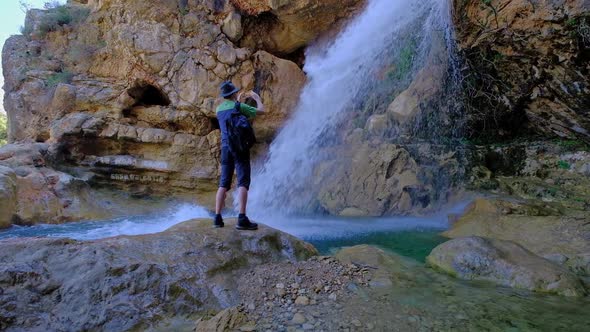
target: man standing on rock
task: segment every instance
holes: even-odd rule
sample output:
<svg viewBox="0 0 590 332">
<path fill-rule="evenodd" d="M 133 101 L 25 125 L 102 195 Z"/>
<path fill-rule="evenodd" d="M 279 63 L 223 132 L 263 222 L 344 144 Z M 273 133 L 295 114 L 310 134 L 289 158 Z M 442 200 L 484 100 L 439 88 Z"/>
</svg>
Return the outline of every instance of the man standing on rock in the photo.
<svg viewBox="0 0 590 332">
<path fill-rule="evenodd" d="M 221 211 L 225 204 L 226 195 L 231 186 L 234 169 L 237 171 L 238 189 L 239 213 L 238 222 L 236 228 L 240 230 L 254 230 L 258 229 L 258 224 L 250 222 L 246 214 L 246 208 L 251 177 L 250 155 L 248 150 L 244 155 L 238 155 L 231 151 L 228 133 L 227 123 L 231 118 L 232 112 L 236 109 L 237 103 L 242 97 L 250 97 L 256 101 L 257 107 L 255 108 L 244 103 L 240 103 L 239 111 L 249 119 L 253 119 L 256 115 L 264 112 L 264 106 L 259 95 L 252 91 L 245 94 L 239 93 L 240 89 L 234 86 L 233 82 L 227 81 L 220 86 L 221 97 L 225 100 L 216 108 L 216 114 L 219 121 L 221 132 L 221 175 L 219 187 L 216 197 L 216 215 L 214 221 L 214 226 L 218 228 L 224 227 L 223 219 L 221 215 Z"/>
</svg>

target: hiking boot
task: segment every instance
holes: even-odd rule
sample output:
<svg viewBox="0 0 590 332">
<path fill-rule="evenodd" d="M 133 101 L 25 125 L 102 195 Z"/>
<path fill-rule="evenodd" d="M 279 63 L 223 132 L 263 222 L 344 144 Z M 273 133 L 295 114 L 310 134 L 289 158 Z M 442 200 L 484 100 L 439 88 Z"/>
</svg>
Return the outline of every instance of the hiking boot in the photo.
<svg viewBox="0 0 590 332">
<path fill-rule="evenodd" d="M 222 219 L 221 215 L 216 215 L 214 219 L 214 227 L 217 228 L 223 228 L 224 226 L 223 217 Z"/>
<path fill-rule="evenodd" d="M 258 228 L 258 224 L 250 222 L 249 218 L 245 216 L 238 218 L 238 222 L 236 226 L 236 229 L 241 230 L 257 230 Z"/>
</svg>

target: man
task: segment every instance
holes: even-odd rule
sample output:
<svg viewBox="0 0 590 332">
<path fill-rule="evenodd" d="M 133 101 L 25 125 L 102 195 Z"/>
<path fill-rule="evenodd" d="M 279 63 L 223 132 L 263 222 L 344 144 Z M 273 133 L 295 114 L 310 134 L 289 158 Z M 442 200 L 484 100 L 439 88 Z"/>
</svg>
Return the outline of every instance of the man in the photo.
<svg viewBox="0 0 590 332">
<path fill-rule="evenodd" d="M 250 222 L 246 214 L 246 208 L 251 172 L 249 151 L 243 156 L 238 156 L 231 151 L 228 136 L 228 130 L 226 124 L 236 106 L 236 102 L 243 97 L 250 97 L 256 101 L 257 107 L 255 108 L 243 103 L 240 104 L 240 112 L 250 119 L 254 118 L 257 114 L 264 113 L 264 106 L 259 95 L 253 92 L 248 92 L 246 95 L 238 94 L 239 90 L 231 81 L 226 81 L 220 86 L 221 96 L 225 100 L 216 108 L 216 114 L 219 121 L 221 132 L 221 175 L 219 187 L 216 197 L 216 215 L 214 221 L 214 226 L 218 228 L 224 227 L 223 219 L 221 215 L 221 211 L 225 204 L 226 195 L 231 186 L 234 168 L 237 172 L 239 212 L 238 222 L 236 228 L 240 230 L 254 230 L 258 229 L 258 224 Z"/>
</svg>

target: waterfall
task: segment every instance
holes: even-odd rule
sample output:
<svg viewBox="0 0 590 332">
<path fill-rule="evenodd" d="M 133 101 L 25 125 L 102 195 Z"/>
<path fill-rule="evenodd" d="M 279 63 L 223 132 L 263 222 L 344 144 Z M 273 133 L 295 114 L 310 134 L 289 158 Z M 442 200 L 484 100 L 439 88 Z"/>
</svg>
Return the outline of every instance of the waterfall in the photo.
<svg viewBox="0 0 590 332">
<path fill-rule="evenodd" d="M 310 180 L 317 165 L 325 153 L 319 148 L 330 141 L 344 119 L 356 109 L 369 90 L 375 91 L 380 88 L 374 77 L 393 59 L 399 59 L 398 72 L 388 86 L 389 90 L 398 90 L 407 87 L 416 73 L 426 62 L 433 42 L 432 37 L 434 33 L 442 34 L 443 41 L 447 32 L 450 12 L 446 0 L 369 0 L 364 12 L 349 23 L 330 44 L 312 46 L 307 49 L 304 69 L 309 79 L 301 94 L 299 102 L 292 115 L 271 145 L 267 159 L 254 173 L 250 195 L 249 211 L 252 216 L 268 215 L 271 210 L 281 213 L 299 213 L 308 209 L 312 194 Z M 389 96 L 394 92 L 385 91 Z"/>
</svg>

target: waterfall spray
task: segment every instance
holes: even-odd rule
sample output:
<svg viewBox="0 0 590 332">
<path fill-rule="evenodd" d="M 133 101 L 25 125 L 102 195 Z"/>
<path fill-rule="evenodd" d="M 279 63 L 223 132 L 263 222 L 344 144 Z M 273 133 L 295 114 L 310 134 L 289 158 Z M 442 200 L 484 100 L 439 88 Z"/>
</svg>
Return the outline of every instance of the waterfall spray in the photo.
<svg viewBox="0 0 590 332">
<path fill-rule="evenodd" d="M 260 169 L 255 172 L 250 193 L 250 213 L 254 216 L 268 216 L 270 211 L 282 213 L 297 213 L 307 210 L 314 192 L 309 188 L 314 169 L 322 158 L 320 147 L 329 139 L 331 132 L 336 131 L 341 120 L 356 109 L 367 90 L 375 87 L 375 76 L 392 57 L 406 57 L 398 67 L 405 66 L 403 72 L 400 68 L 393 80 L 398 84 L 407 86 L 409 81 L 424 64 L 431 46 L 434 31 L 445 32 L 448 28 L 449 12 L 446 0 L 409 1 L 405 0 L 370 0 L 364 12 L 355 19 L 328 45 L 313 46 L 307 50 L 305 70 L 308 76 L 308 81 L 301 94 L 299 103 L 293 114 L 270 147 L 268 158 Z M 402 54 L 411 47 L 410 55 Z"/>
</svg>

